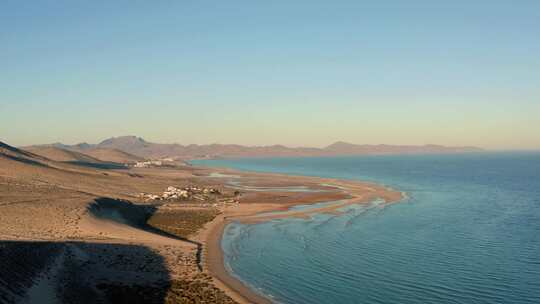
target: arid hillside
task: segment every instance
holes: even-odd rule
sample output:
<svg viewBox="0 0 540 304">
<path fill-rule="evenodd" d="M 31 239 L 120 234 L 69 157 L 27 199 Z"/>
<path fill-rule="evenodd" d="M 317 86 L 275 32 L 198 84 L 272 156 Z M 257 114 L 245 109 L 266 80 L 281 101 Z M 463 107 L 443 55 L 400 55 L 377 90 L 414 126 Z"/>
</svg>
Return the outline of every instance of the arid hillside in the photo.
<svg viewBox="0 0 540 304">
<path fill-rule="evenodd" d="M 21 148 L 27 151 L 44 157 L 54 161 L 65 162 L 85 162 L 90 163 L 94 162 L 97 163 L 101 162 L 101 160 L 82 153 L 70 150 L 60 148 L 52 146 L 33 146 L 25 148 Z"/>
<path fill-rule="evenodd" d="M 143 161 L 144 159 L 143 157 L 139 157 L 117 149 L 95 148 L 88 149 L 84 149 L 84 154 L 88 155 L 102 161 L 120 163 L 134 163 L 139 161 Z"/>
<path fill-rule="evenodd" d="M 50 156 L 64 161 L 56 161 L 0 142 L 0 303 L 231 303 L 235 302 L 213 284 L 211 277 L 202 269 L 200 259 L 201 245 L 187 238 L 218 213 L 216 208 L 189 207 L 189 200 L 180 205 L 182 217 L 172 216 L 174 222 L 168 221 L 164 227 L 171 231 L 190 231 L 179 236 L 161 230 L 163 222 L 177 210 L 170 207 L 158 213 L 159 205 L 142 202 L 139 197 L 140 192 L 161 193 L 170 185 L 187 186 L 194 182 L 191 172 L 171 170 L 162 175 L 148 170 L 149 174 L 139 171 L 108 169 L 82 166 L 70 163 L 82 156 L 49 149 Z M 57 158 L 61 155 L 71 155 L 77 158 Z"/>
<path fill-rule="evenodd" d="M 324 148 L 299 147 L 294 148 L 281 145 L 261 146 L 247 146 L 231 144 L 188 145 L 153 143 L 136 136 L 122 136 L 107 139 L 97 144 L 91 144 L 83 143 L 70 146 L 61 143 L 51 144 L 53 146 L 85 153 L 94 149 L 116 149 L 143 158 L 159 158 L 168 157 L 185 160 L 201 158 L 259 157 L 289 157 L 322 156 L 361 155 L 386 154 L 411 154 L 434 153 L 450 153 L 479 152 L 483 150 L 476 147 L 450 147 L 438 145 L 423 145 L 415 146 L 393 145 L 359 145 L 342 142 L 337 142 Z"/>
</svg>

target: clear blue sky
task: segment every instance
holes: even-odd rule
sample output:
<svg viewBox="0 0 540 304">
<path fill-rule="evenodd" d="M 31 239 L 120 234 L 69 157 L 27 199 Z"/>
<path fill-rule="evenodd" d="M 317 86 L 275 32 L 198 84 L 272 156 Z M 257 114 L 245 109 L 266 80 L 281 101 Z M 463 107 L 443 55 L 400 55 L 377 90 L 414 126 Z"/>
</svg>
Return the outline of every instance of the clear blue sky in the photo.
<svg viewBox="0 0 540 304">
<path fill-rule="evenodd" d="M 56 142 L 96 142 L 107 137 L 132 134 L 157 142 L 202 143 L 276 144 L 322 146 L 338 140 L 360 143 L 474 145 L 497 149 L 540 149 L 540 1 L 463 0 L 311 1 L 4 1 L 0 3 L 0 140 L 16 145 Z"/>
</svg>

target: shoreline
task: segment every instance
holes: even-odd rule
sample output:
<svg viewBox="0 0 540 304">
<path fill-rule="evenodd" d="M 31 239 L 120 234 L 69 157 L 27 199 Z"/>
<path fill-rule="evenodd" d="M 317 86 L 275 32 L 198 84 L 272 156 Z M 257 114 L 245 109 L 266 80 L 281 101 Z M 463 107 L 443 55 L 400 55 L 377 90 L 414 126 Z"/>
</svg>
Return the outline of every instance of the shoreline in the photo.
<svg viewBox="0 0 540 304">
<path fill-rule="evenodd" d="M 273 304 L 269 298 L 259 294 L 240 280 L 232 275 L 225 267 L 224 254 L 221 244 L 225 227 L 234 221 L 238 221 L 247 224 L 254 224 L 262 222 L 290 217 L 308 218 L 314 213 L 342 214 L 338 209 L 354 204 L 366 204 L 378 199 L 383 199 L 386 204 L 396 203 L 407 197 L 404 193 L 381 185 L 368 182 L 335 179 L 319 177 L 301 176 L 271 173 L 251 172 L 221 168 L 213 168 L 220 173 L 224 172 L 228 174 L 232 172 L 239 179 L 245 179 L 248 184 L 254 184 L 253 180 L 262 177 L 269 178 L 270 180 L 254 182 L 256 185 L 270 187 L 279 184 L 285 186 L 304 186 L 315 191 L 310 193 L 311 197 L 295 201 L 273 202 L 265 202 L 264 192 L 258 192 L 252 200 L 257 202 L 258 196 L 263 202 L 242 203 L 238 206 L 225 209 L 213 220 L 206 225 L 198 234 L 198 238 L 204 242 L 203 261 L 204 266 L 213 278 L 216 285 L 223 290 L 232 298 L 240 303 Z M 317 208 L 311 208 L 307 210 L 290 210 L 291 207 L 301 205 L 310 205 L 318 203 L 335 201 L 337 203 Z M 341 199 L 329 199 L 321 189 L 331 189 L 332 193 L 341 193 Z M 267 215 L 263 215 L 268 212 L 280 212 Z"/>
<path fill-rule="evenodd" d="M 40 165 L 0 157 L 0 215 L 4 220 L 0 224 L 3 240 L 0 244 L 5 271 L 0 275 L 8 284 L 7 294 L 0 290 L 0 297 L 8 296 L 14 302 L 22 301 L 29 289 L 20 287 L 22 283 L 31 288 L 34 284 L 33 280 L 47 275 L 54 277 L 51 267 L 60 249 L 68 253 L 61 265 L 61 279 L 52 281 L 56 297 L 68 301 L 84 290 L 95 290 L 104 281 L 108 282 L 105 293 L 89 294 L 89 299 L 104 302 L 130 301 L 136 291 L 141 301 L 159 298 L 169 302 L 181 301 L 186 297 L 193 300 L 205 297 L 217 303 L 271 303 L 273 299 L 249 284 L 249 279 L 243 283 L 226 265 L 221 247 L 224 227 L 232 221 L 256 222 L 291 216 L 306 217 L 315 212 L 337 213 L 338 204 L 350 204 L 382 197 L 391 202 L 402 196 L 393 190 L 372 183 L 270 173 L 256 173 L 229 169 L 201 168 L 192 166 L 163 168 L 133 168 L 127 171 L 101 170 L 55 162 Z M 179 187 L 198 187 L 202 189 L 220 189 L 220 197 L 192 197 L 193 204 L 145 201 L 140 193 L 161 193 L 172 185 Z M 331 202 L 303 209 L 297 208 L 287 211 L 292 206 L 313 204 Z M 180 236 L 169 235 L 171 230 L 163 228 L 179 229 Z M 171 286 L 155 289 L 165 282 L 170 282 Z M 154 224 L 148 223 L 149 216 L 156 216 Z M 17 264 L 26 267 L 19 273 Z M 133 275 L 123 276 L 124 271 L 130 271 Z M 285 211 L 277 215 L 269 211 Z M 41 164 L 42 159 L 35 159 L 36 163 Z M 92 277 L 83 276 L 91 271 Z M 229 185 L 240 186 L 236 190 Z"/>
<path fill-rule="evenodd" d="M 269 304 L 273 303 L 269 299 L 258 294 L 244 283 L 229 273 L 225 266 L 223 249 L 221 247 L 221 243 L 225 227 L 233 221 L 226 219 L 221 215 L 215 218 L 216 223 L 211 223 L 209 234 L 206 239 L 206 249 L 204 263 L 205 267 L 213 278 L 216 286 L 224 291 L 232 298 L 240 304 L 252 303 L 263 304 Z"/>
</svg>

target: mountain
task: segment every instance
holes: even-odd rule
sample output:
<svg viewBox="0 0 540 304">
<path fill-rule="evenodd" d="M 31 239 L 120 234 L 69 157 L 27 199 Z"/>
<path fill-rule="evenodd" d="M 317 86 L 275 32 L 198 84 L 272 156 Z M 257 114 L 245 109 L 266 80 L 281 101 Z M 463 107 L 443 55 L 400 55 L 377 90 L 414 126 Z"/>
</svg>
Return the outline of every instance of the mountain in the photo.
<svg viewBox="0 0 540 304">
<path fill-rule="evenodd" d="M 122 151 L 137 150 L 143 149 L 151 145 L 143 139 L 139 137 L 133 136 L 123 136 L 121 137 L 115 137 L 104 140 L 97 145 L 98 148 L 113 149 L 117 149 Z"/>
<path fill-rule="evenodd" d="M 93 147 L 95 145 L 91 145 L 87 143 L 81 143 L 71 146 L 67 146 L 69 147 L 81 150 L 85 149 L 89 149 Z"/>
<path fill-rule="evenodd" d="M 475 147 L 449 147 L 437 145 L 408 146 L 404 145 L 358 145 L 345 142 L 336 142 L 324 148 L 311 148 L 307 147 L 293 148 L 281 145 L 263 146 L 245 146 L 233 144 L 186 145 L 153 143 L 136 136 L 122 136 L 107 139 L 95 145 L 89 144 L 81 144 L 70 146 L 55 144 L 64 146 L 68 149 L 77 151 L 102 159 L 90 152 L 94 149 L 113 149 L 125 152 L 140 158 L 156 158 L 171 157 L 181 159 L 212 158 L 251 157 L 285 157 L 355 155 L 378 154 L 403 154 L 426 153 L 447 153 L 478 152 L 483 150 Z"/>
</svg>

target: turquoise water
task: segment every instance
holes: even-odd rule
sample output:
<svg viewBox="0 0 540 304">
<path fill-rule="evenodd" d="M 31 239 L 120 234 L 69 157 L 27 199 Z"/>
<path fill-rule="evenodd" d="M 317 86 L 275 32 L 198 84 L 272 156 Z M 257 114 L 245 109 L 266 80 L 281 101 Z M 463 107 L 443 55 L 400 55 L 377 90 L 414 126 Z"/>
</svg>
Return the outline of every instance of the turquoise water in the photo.
<svg viewBox="0 0 540 304">
<path fill-rule="evenodd" d="M 200 164 L 250 170 L 376 181 L 406 192 L 409 198 L 403 202 L 388 206 L 377 204 L 347 208 L 346 213 L 340 216 L 319 214 L 310 219 L 281 219 L 255 225 L 231 224 L 226 229 L 222 245 L 224 249 L 226 262 L 233 274 L 261 293 L 270 297 L 277 303 L 530 303 L 540 303 L 540 154 L 528 153 L 495 153 L 489 154 L 343 157 L 337 158 L 295 158 L 220 160 L 196 162 Z"/>
</svg>

